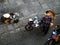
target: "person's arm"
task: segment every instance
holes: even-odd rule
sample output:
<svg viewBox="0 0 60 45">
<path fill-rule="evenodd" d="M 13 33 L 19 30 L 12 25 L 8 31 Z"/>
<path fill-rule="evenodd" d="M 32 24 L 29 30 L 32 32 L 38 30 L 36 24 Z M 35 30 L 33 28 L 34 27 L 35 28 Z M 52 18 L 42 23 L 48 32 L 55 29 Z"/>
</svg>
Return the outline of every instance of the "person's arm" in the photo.
<svg viewBox="0 0 60 45">
<path fill-rule="evenodd" d="M 53 26 L 53 22 L 50 22 L 50 26 Z"/>
<path fill-rule="evenodd" d="M 51 17 L 50 19 L 50 27 L 54 26 L 53 25 L 53 21 Z"/>
</svg>

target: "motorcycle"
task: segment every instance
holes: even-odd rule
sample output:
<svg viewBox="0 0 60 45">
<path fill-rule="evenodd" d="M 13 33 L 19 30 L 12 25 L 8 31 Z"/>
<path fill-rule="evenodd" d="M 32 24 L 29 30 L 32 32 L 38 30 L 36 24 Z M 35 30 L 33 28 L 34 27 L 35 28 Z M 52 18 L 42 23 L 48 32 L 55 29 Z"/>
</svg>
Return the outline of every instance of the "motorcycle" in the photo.
<svg viewBox="0 0 60 45">
<path fill-rule="evenodd" d="M 25 28 L 27 31 L 38 30 L 36 29 L 40 30 L 41 29 L 42 31 L 42 26 L 41 22 L 37 22 L 39 23 L 33 23 L 31 27 L 29 24 L 25 25 Z"/>
</svg>

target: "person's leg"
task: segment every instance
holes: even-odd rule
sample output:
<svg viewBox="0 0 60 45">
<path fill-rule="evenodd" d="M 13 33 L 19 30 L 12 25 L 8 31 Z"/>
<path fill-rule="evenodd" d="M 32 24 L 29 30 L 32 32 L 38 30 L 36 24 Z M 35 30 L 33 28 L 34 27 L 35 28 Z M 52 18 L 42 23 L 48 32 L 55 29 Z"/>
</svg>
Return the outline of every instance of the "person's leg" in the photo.
<svg viewBox="0 0 60 45">
<path fill-rule="evenodd" d="M 46 32 L 46 27 L 44 23 L 43 27 L 43 31 L 42 29 L 43 35 L 47 35 L 45 34 Z"/>
<path fill-rule="evenodd" d="M 45 26 L 43 24 L 43 33 L 45 30 Z"/>
<path fill-rule="evenodd" d="M 45 30 L 44 34 L 46 35 L 48 33 L 50 25 L 49 27 L 48 23 L 45 27 Z"/>
</svg>

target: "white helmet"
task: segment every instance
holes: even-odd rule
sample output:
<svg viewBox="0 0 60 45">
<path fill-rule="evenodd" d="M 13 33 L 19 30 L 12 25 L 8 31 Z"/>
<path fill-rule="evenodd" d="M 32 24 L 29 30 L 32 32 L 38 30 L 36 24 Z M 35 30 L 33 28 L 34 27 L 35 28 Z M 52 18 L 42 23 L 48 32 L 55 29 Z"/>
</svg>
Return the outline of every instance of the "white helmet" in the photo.
<svg viewBox="0 0 60 45">
<path fill-rule="evenodd" d="M 7 13 L 3 15 L 3 17 L 8 18 L 11 16 L 9 15 L 11 14 Z"/>
<path fill-rule="evenodd" d="M 36 15 L 34 18 L 38 19 L 38 17 Z"/>
<path fill-rule="evenodd" d="M 56 35 L 56 32 L 53 32 L 54 35 Z"/>
<path fill-rule="evenodd" d="M 33 21 L 32 17 L 31 19 L 30 17 L 29 21 Z"/>
</svg>

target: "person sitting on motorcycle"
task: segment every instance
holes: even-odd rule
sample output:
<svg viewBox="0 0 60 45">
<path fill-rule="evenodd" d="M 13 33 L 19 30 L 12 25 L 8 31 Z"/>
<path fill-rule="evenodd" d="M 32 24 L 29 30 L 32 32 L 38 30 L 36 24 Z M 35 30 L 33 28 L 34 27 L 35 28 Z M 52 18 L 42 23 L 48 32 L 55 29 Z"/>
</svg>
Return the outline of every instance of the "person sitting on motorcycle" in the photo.
<svg viewBox="0 0 60 45">
<path fill-rule="evenodd" d="M 56 26 L 54 27 L 58 29 L 55 30 L 56 37 L 57 36 L 56 40 L 57 42 L 59 35 L 60 37 L 60 24 L 59 24 Z"/>
<path fill-rule="evenodd" d="M 57 30 L 57 34 L 60 34 L 60 24 L 58 24 L 57 27 L 56 32 Z"/>
<path fill-rule="evenodd" d="M 10 19 L 10 14 L 8 13 L 7 13 L 3 14 L 3 16 L 1 18 L 1 22 L 8 24 L 9 24 L 11 20 Z"/>
<path fill-rule="evenodd" d="M 52 45 L 59 44 L 60 42 L 60 34 L 58 34 L 57 30 L 54 30 L 50 37 L 49 37 L 48 41 L 51 42 L 52 40 Z"/>
<path fill-rule="evenodd" d="M 51 45 L 55 45 L 56 43 L 57 36 L 57 32 L 58 31 L 54 30 L 50 37 L 49 36 L 48 41 Z"/>
<path fill-rule="evenodd" d="M 54 38 L 56 37 L 53 37 L 57 35 L 57 31 L 55 29 L 51 35 L 48 40 L 56 39 Z"/>
</svg>

